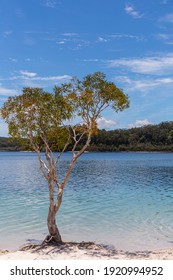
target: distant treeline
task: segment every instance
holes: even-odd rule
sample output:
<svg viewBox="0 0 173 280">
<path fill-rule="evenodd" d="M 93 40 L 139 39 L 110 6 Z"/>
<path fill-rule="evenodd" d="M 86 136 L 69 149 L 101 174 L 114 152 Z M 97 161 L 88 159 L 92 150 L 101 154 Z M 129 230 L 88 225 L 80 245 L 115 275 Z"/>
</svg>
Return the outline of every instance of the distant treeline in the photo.
<svg viewBox="0 0 173 280">
<path fill-rule="evenodd" d="M 92 142 L 89 150 L 96 151 L 153 151 L 173 151 L 173 122 L 163 122 L 157 125 L 149 125 L 137 128 L 125 129 L 121 129 L 110 131 L 103 130 L 99 130 L 98 135 L 92 138 Z"/>
<path fill-rule="evenodd" d="M 112 152 L 127 151 L 173 151 L 173 122 L 163 122 L 157 125 L 149 125 L 138 128 L 124 129 L 120 129 L 109 131 L 103 130 L 99 130 L 97 135 L 92 137 L 91 145 L 88 150 L 90 151 L 103 152 L 108 151 Z M 0 150 L 8 150 L 13 151 L 28 150 L 29 146 L 25 143 L 26 144 L 21 144 L 18 142 L 9 140 L 8 138 L 0 137 Z"/>
<path fill-rule="evenodd" d="M 17 140 L 12 140 L 6 137 L 0 137 L 0 151 L 18 151 L 22 150 L 23 147 L 22 146 Z"/>
</svg>

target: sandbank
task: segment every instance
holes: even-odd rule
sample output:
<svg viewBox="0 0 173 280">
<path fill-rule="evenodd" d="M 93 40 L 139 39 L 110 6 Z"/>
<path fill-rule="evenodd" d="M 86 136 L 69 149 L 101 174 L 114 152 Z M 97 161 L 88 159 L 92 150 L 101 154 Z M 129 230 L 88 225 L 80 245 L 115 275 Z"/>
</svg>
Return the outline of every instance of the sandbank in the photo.
<svg viewBox="0 0 173 280">
<path fill-rule="evenodd" d="M 110 260 L 114 259 L 125 260 L 134 260 L 138 259 L 145 260 L 173 260 L 173 249 L 158 250 L 150 251 L 127 251 L 117 250 L 113 248 L 109 248 L 108 246 L 100 245 L 96 244 L 92 242 L 83 242 L 79 243 L 69 242 L 62 245 L 57 246 L 53 245 L 48 245 L 44 246 L 36 245 L 28 245 L 18 250 L 14 251 L 0 250 L 0 260 L 80 260 Z"/>
</svg>

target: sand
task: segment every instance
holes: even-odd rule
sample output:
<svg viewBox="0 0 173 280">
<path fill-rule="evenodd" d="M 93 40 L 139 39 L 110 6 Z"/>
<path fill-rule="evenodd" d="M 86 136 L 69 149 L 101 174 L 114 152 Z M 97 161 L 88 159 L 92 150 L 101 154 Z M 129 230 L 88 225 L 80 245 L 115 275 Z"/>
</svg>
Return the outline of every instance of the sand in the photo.
<svg viewBox="0 0 173 280">
<path fill-rule="evenodd" d="M 34 246 L 29 245 L 15 251 L 8 251 L 6 250 L 0 251 L 0 260 L 80 260 L 104 260 L 102 259 L 109 260 L 115 259 L 124 260 L 135 260 L 139 259 L 146 260 L 173 260 L 173 249 L 158 250 L 152 251 L 135 251 L 133 252 L 117 250 L 113 248 L 110 248 L 106 246 L 100 245 L 90 242 L 86 242 L 76 243 L 68 242 L 63 245 L 59 246 L 52 245 L 48 245 L 41 247 L 37 245 L 32 245 Z"/>
</svg>

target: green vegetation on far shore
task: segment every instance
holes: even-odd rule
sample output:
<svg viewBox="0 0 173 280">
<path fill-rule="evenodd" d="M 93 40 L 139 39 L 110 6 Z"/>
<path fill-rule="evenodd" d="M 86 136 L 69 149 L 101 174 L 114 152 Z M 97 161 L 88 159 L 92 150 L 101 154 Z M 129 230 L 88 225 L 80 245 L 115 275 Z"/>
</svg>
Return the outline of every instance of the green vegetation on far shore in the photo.
<svg viewBox="0 0 173 280">
<path fill-rule="evenodd" d="M 173 122 L 172 121 L 168 122 L 163 122 L 157 125 L 149 125 L 137 128 L 125 129 L 119 129 L 115 130 L 107 131 L 103 129 L 98 131 L 98 134 L 92 137 L 92 140 L 88 151 L 102 152 L 106 152 L 135 151 L 173 151 Z M 16 140 L 12 140 L 8 138 L 4 137 L 0 137 L 0 151 L 25 151 L 30 149 L 26 140 L 21 144 Z"/>
<path fill-rule="evenodd" d="M 21 151 L 22 149 L 22 147 L 20 143 L 16 140 L 12 140 L 6 137 L 0 137 L 0 151 Z"/>
</svg>

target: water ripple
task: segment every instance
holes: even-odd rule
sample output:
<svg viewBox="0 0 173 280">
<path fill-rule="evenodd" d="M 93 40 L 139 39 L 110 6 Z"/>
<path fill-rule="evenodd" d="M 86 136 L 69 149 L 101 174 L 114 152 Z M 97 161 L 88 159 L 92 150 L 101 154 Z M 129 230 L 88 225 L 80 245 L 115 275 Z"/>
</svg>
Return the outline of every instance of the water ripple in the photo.
<svg viewBox="0 0 173 280">
<path fill-rule="evenodd" d="M 120 249 L 141 249 L 162 248 L 172 246 L 173 238 L 173 154 L 107 153 L 90 153 L 82 156 L 77 163 L 72 173 L 64 195 L 62 206 L 57 216 L 57 221 L 64 239 L 77 241 L 88 240 L 92 240 L 103 243 L 111 243 Z M 40 173 L 36 155 L 32 153 L 0 153 L 0 248 L 12 248 L 17 247 L 25 243 L 27 239 L 34 239 L 39 240 L 43 239 L 47 232 L 46 224 L 48 205 L 48 194 L 46 182 Z M 68 166 L 70 154 L 65 154 L 61 164 L 61 171 L 60 178 L 61 180 Z M 12 242 L 5 242 L 7 235 Z"/>
</svg>

